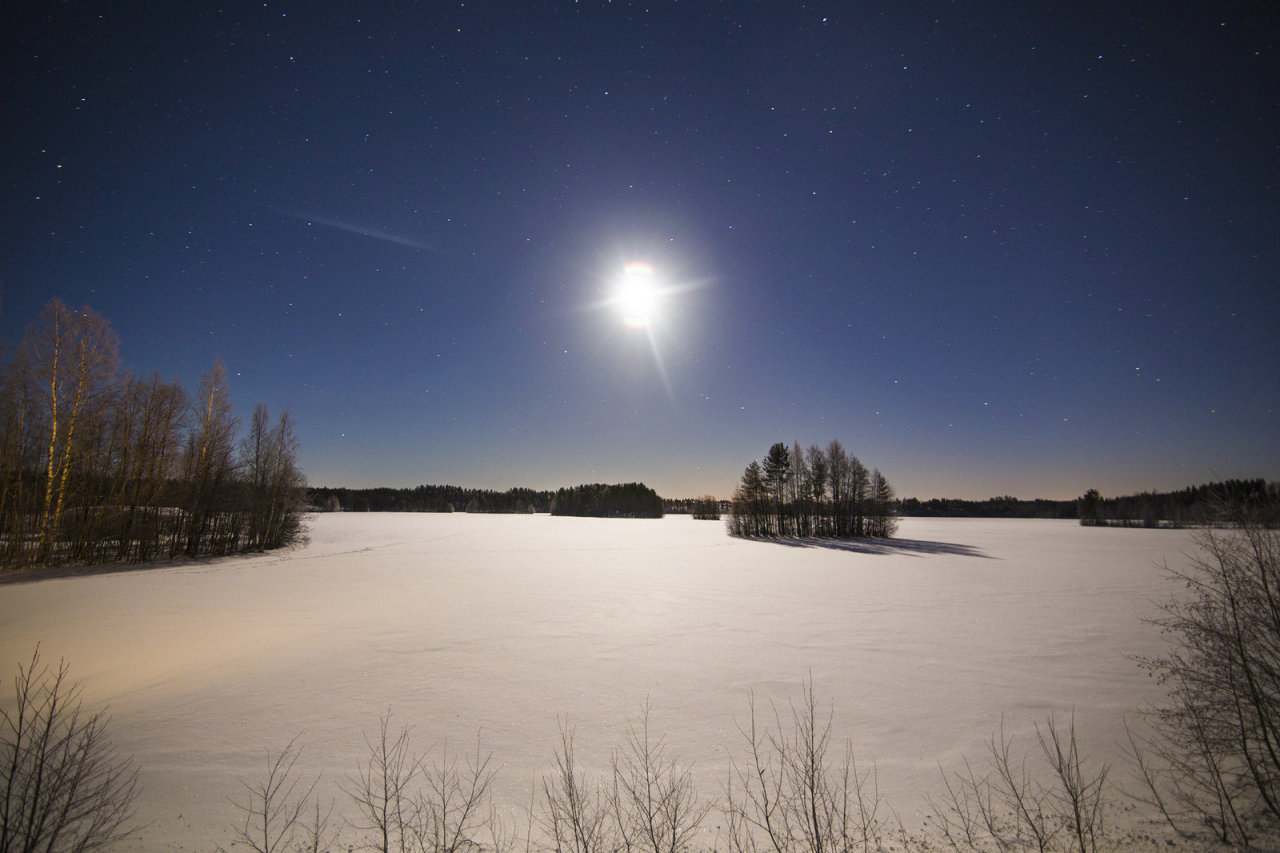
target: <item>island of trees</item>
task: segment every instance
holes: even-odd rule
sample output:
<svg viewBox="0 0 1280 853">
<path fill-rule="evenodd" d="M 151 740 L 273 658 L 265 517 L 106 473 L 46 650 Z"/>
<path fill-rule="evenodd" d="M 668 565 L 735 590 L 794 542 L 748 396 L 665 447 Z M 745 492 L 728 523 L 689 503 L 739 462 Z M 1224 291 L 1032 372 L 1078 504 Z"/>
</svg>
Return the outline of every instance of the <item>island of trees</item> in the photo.
<svg viewBox="0 0 1280 853">
<path fill-rule="evenodd" d="M 105 319 L 88 307 L 74 311 L 55 298 L 28 329 L 20 346 L 0 364 L 0 567 L 77 563 L 136 562 L 181 556 L 219 555 L 283 546 L 298 537 L 306 484 L 296 465 L 297 441 L 288 411 L 273 421 L 264 405 L 256 407 L 243 438 L 238 438 L 240 423 L 232 410 L 224 370 L 219 364 L 203 377 L 193 399 L 178 382 L 121 373 L 118 363 L 118 341 Z"/>
<path fill-rule="evenodd" d="M 730 534 L 751 537 L 793 537 L 884 538 L 892 536 L 896 530 L 894 490 L 878 469 L 870 471 L 837 440 L 832 440 L 825 450 L 814 444 L 805 451 L 797 441 L 790 450 L 783 442 L 772 445 L 762 461 L 754 460 L 746 468 L 734 496 L 727 526 Z"/>
</svg>

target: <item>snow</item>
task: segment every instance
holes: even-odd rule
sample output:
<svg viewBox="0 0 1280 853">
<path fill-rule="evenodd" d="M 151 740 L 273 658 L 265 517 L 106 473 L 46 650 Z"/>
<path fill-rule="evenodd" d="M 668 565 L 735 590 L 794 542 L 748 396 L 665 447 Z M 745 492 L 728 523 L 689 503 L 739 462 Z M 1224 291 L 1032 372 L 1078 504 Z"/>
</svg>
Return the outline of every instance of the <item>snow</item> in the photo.
<svg viewBox="0 0 1280 853">
<path fill-rule="evenodd" d="M 362 733 L 374 731 L 383 712 L 414 727 L 415 746 L 492 752 L 500 771 L 495 794 L 504 808 L 524 808 L 551 762 L 562 724 L 576 726 L 577 759 L 587 772 L 602 771 L 647 698 L 652 704 L 651 727 L 666 735 L 669 753 L 692 765 L 703 797 L 720 797 L 751 701 L 786 709 L 811 675 L 820 700 L 833 706 L 835 734 L 850 740 L 861 767 L 875 762 L 883 797 L 907 822 L 922 817 L 941 768 L 958 768 L 964 755 L 981 761 L 988 739 L 1001 724 L 1024 747 L 1034 746 L 1033 726 L 1050 714 L 1074 715 L 1083 748 L 1100 759 L 1116 760 L 1126 718 L 1160 694 L 1131 657 L 1163 650 L 1160 633 L 1145 621 L 1174 590 L 1161 565 L 1184 566 L 1193 546 L 1186 531 L 1083 528 L 1070 521 L 903 519 L 896 541 L 838 546 L 732 540 L 719 523 L 674 516 L 657 521 L 451 514 L 327 514 L 309 518 L 309 544 L 273 554 L 0 585 L 0 661 L 11 674 L 39 642 L 46 661 L 66 659 L 92 705 L 110 704 L 112 738 L 142 769 L 140 850 L 229 846 L 240 782 L 261 778 L 265 754 L 301 734 L 302 767 L 332 797 L 364 753 Z"/>
</svg>

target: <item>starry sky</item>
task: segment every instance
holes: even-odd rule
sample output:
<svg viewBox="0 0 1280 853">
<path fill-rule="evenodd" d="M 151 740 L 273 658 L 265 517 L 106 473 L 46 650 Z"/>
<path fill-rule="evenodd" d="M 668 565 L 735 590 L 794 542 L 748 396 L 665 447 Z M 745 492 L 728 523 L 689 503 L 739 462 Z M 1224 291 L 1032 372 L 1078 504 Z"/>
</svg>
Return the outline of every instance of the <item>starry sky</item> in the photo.
<svg viewBox="0 0 1280 853">
<path fill-rule="evenodd" d="M 120 336 L 124 367 L 181 379 L 190 391 L 220 357 L 242 417 L 258 402 L 293 412 L 302 446 L 300 463 L 312 485 L 534 487 L 642 480 L 666 496 L 730 495 L 745 465 L 776 441 L 844 445 L 910 497 L 1068 497 L 1174 488 L 1231 477 L 1280 478 L 1280 335 L 1280 28 L 1270 2 L 601 2 L 39 2 L 9 5 L 0 26 L 4 80 L 0 335 L 11 348 L 50 297 L 94 307 Z M 615 297 L 628 264 L 647 264 L 656 294 L 648 323 L 628 322 Z"/>
</svg>

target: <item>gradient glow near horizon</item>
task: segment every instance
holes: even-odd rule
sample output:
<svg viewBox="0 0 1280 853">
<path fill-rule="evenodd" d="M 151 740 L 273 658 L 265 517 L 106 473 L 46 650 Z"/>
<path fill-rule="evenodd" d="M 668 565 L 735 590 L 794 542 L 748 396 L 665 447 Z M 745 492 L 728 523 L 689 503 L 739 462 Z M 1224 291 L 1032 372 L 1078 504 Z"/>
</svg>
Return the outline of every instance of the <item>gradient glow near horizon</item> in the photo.
<svg viewBox="0 0 1280 853">
<path fill-rule="evenodd" d="M 259 401 L 296 418 L 303 468 L 314 485 L 535 487 L 643 480 L 665 496 L 729 495 L 746 465 L 777 441 L 824 445 L 834 437 L 910 497 L 1063 497 L 1174 488 L 1233 477 L 1278 478 L 1280 199 L 1280 119 L 1270 81 L 1280 75 L 1277 25 L 1264 7 L 1196 8 L 1171 17 L 1163 4 L 1058 8 L 887 2 L 792 4 L 433 4 L 352 10 L 339 4 L 283 2 L 242 7 L 89 3 L 25 5 L 9 15 L 0 60 L 10 85 L 0 232 L 0 336 L 10 350 L 50 297 L 97 308 L 120 336 L 126 367 L 180 378 L 190 390 L 220 356 L 242 417 Z M 651 280 L 650 307 L 622 308 L 619 282 Z"/>
</svg>

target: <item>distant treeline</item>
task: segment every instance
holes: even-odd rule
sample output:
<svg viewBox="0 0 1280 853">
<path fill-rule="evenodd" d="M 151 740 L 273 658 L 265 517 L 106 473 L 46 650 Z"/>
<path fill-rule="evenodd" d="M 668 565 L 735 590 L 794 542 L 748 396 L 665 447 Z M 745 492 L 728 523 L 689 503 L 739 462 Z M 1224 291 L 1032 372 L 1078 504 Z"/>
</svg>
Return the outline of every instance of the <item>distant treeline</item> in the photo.
<svg viewBox="0 0 1280 853">
<path fill-rule="evenodd" d="M 381 487 L 360 489 L 316 487 L 309 490 L 309 499 L 312 506 L 321 511 L 391 512 L 434 512 L 521 513 L 550 512 L 554 492 L 521 488 L 513 488 L 503 492 L 446 485 L 420 485 L 413 488 L 397 488 Z"/>
<path fill-rule="evenodd" d="M 1280 484 L 1254 480 L 1231 480 L 1190 487 L 1175 492 L 1146 492 L 1120 497 L 1104 497 L 1096 490 L 1090 489 L 1083 497 L 1071 500 L 1022 500 L 1009 496 L 995 497 L 984 500 L 905 498 L 898 502 L 898 515 L 915 517 L 971 517 L 990 518 L 1079 519 L 1082 524 L 1103 526 L 1166 527 L 1200 524 L 1217 516 L 1224 505 L 1280 508 Z"/>
<path fill-rule="evenodd" d="M 179 556 L 220 555 L 279 547 L 298 538 L 305 483 L 296 466 L 297 440 L 287 411 L 273 422 L 265 406 L 256 407 L 243 438 L 231 405 L 224 370 L 220 364 L 203 377 L 194 398 L 176 381 L 135 377 L 118 369 L 118 340 L 105 319 L 88 307 L 73 311 L 59 300 L 52 300 L 28 330 L 20 346 L 0 364 L 0 566 L 136 562 Z"/>
<path fill-rule="evenodd" d="M 663 516 L 663 501 L 654 491 L 640 482 L 614 485 L 594 484 L 561 489 L 554 491 L 514 488 L 504 491 L 465 488 L 451 485 L 421 485 L 411 488 L 376 487 L 359 489 L 326 487 L 314 487 L 309 490 L 310 505 L 318 511 L 392 512 L 545 513 L 569 516 L 658 518 Z"/>
<path fill-rule="evenodd" d="M 1009 496 L 1004 496 L 980 500 L 938 498 L 923 500 L 915 498 L 904 498 L 897 504 L 900 516 L 923 517 L 963 517 L 1055 519 L 1074 519 L 1078 517 L 1078 499 L 1068 500 L 1050 500 L 1046 499 L 1022 500 Z"/>
<path fill-rule="evenodd" d="M 663 498 L 664 513 L 671 515 L 689 515 L 696 520 L 719 520 L 721 515 L 731 512 L 732 502 L 727 500 L 720 500 L 710 494 L 697 498 Z"/>
<path fill-rule="evenodd" d="M 625 518 L 662 518 L 664 513 L 663 501 L 654 490 L 640 482 L 623 484 L 591 484 L 559 489 L 551 501 L 551 515 L 570 516 Z"/>
<path fill-rule="evenodd" d="M 1230 480 L 1186 488 L 1180 491 L 1163 493 L 1147 492 L 1121 497 L 1105 498 L 1095 489 L 1090 490 L 1077 501 L 1080 524 L 1094 526 L 1132 526 L 1149 527 L 1195 525 L 1218 518 L 1227 507 L 1248 508 L 1259 517 L 1276 517 L 1280 512 L 1280 484 L 1259 479 Z"/>
</svg>

